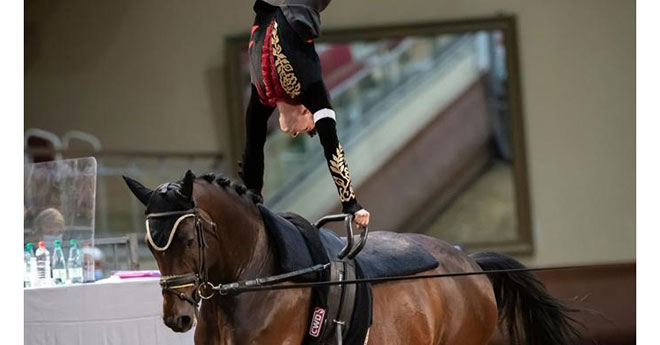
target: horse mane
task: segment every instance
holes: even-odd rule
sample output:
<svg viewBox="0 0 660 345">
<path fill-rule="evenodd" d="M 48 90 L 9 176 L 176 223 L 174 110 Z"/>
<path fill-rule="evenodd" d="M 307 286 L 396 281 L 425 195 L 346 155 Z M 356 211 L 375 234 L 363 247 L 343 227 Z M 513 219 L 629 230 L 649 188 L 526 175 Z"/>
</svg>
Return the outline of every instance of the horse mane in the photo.
<svg viewBox="0 0 660 345">
<path fill-rule="evenodd" d="M 244 200 L 256 205 L 263 203 L 262 197 L 258 194 L 249 189 L 243 184 L 234 181 L 222 174 L 218 173 L 209 172 L 198 177 L 195 179 L 205 181 L 211 184 L 217 185 L 224 189 L 229 189 L 234 191 L 238 196 Z"/>
</svg>

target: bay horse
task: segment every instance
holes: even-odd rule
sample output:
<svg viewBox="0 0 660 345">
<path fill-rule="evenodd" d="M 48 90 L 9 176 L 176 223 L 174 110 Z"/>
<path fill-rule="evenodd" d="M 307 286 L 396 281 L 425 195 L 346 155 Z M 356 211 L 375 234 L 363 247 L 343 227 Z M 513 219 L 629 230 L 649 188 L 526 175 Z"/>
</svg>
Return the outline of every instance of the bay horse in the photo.
<svg viewBox="0 0 660 345">
<path fill-rule="evenodd" d="M 311 292 L 310 288 L 253 292 L 227 296 L 216 295 L 201 301 L 200 296 L 210 297 L 209 292 L 201 293 L 204 284 L 199 275 L 214 285 L 275 275 L 277 258 L 256 205 L 260 200 L 243 186 L 219 175 L 209 174 L 196 178 L 189 170 L 181 181 L 165 184 L 153 191 L 129 177 L 123 177 L 131 191 L 146 207 L 148 232 L 165 234 L 166 246 L 158 248 L 151 239 L 148 244 L 163 277 L 171 281 L 163 286 L 163 321 L 174 332 L 186 332 L 195 326 L 195 345 L 244 344 L 281 344 L 300 345 L 307 330 Z M 547 293 L 544 286 L 528 272 L 483 275 L 391 282 L 373 285 L 373 321 L 366 343 L 372 345 L 439 344 L 488 345 L 499 323 L 507 330 L 513 344 L 547 345 L 571 344 L 578 334 L 568 315 L 570 311 Z M 416 242 L 438 259 L 439 266 L 429 273 L 443 273 L 522 268 L 522 264 L 502 254 L 484 253 L 471 256 L 455 249 L 447 242 L 420 234 L 400 233 Z"/>
</svg>

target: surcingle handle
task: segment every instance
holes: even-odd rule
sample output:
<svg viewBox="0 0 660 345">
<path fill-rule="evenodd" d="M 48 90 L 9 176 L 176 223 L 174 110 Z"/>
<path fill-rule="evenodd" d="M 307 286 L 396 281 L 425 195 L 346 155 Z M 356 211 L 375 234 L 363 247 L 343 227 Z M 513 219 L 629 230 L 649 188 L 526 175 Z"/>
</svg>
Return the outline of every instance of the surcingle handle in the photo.
<svg viewBox="0 0 660 345">
<path fill-rule="evenodd" d="M 366 225 L 362 230 L 360 234 L 360 238 L 356 245 L 354 247 L 348 254 L 348 259 L 352 259 L 357 255 L 358 255 L 365 245 L 367 241 L 368 233 L 368 228 Z"/>
<path fill-rule="evenodd" d="M 344 221 L 347 234 L 346 241 L 347 241 L 346 245 L 338 254 L 338 260 L 348 256 L 349 259 L 353 259 L 362 249 L 366 243 L 368 234 L 368 228 L 365 226 L 360 234 L 360 238 L 356 245 L 354 245 L 354 240 L 352 224 L 353 218 L 353 214 L 337 214 L 335 215 L 330 215 L 320 218 L 316 223 L 315 221 L 314 226 L 320 229 L 322 226 L 330 222 Z"/>
<path fill-rule="evenodd" d="M 330 222 L 333 222 L 342 221 L 346 219 L 346 217 L 351 216 L 353 216 L 349 214 L 337 214 L 333 215 L 328 215 L 321 218 L 314 223 L 315 227 L 319 228 L 326 224 Z"/>
</svg>

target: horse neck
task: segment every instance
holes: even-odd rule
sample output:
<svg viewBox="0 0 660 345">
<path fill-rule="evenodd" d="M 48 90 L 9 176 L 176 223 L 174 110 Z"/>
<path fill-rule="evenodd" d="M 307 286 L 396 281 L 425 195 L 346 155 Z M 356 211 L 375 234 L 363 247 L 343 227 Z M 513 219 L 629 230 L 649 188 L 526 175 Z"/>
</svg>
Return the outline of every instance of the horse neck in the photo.
<svg viewBox="0 0 660 345">
<path fill-rule="evenodd" d="M 196 199 L 199 207 L 205 209 L 217 224 L 217 236 L 208 242 L 207 256 L 209 260 L 209 278 L 213 284 L 234 282 L 268 276 L 276 274 L 275 255 L 269 243 L 264 223 L 257 206 L 218 186 L 223 191 L 211 194 Z M 295 292 L 269 291 L 264 293 L 254 294 L 248 293 L 235 296 L 217 296 L 210 301 L 212 310 L 207 316 L 214 338 L 219 336 L 229 342 L 242 344 L 271 342 L 276 343 L 284 343 L 288 335 L 288 331 L 275 336 L 267 332 L 262 331 L 278 323 L 284 323 L 296 334 L 304 334 L 305 322 L 290 323 L 308 303 L 308 296 Z M 275 319 L 273 313 L 284 316 Z M 262 339 L 266 333 L 268 338 Z"/>
<path fill-rule="evenodd" d="M 216 235 L 208 241 L 207 259 L 209 263 L 209 278 L 214 283 L 224 283 L 250 279 L 274 273 L 274 255 L 270 247 L 264 224 L 256 205 L 217 185 L 210 185 L 210 193 L 204 193 L 196 198 L 197 205 L 208 213 L 213 219 L 217 226 Z"/>
</svg>

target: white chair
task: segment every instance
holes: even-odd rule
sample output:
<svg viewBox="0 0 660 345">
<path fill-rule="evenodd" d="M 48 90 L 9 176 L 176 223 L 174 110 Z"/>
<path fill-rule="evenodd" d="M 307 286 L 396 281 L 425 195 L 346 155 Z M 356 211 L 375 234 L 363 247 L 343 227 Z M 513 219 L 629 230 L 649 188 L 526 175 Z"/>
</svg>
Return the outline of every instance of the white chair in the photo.
<svg viewBox="0 0 660 345">
<path fill-rule="evenodd" d="M 25 131 L 24 136 L 24 150 L 26 151 L 24 157 L 24 163 L 30 163 L 34 162 L 34 157 L 27 152 L 27 150 L 34 147 L 30 147 L 30 139 L 37 138 L 42 140 L 52 147 L 55 152 L 53 159 L 57 160 L 62 158 L 61 151 L 63 147 L 62 142 L 58 136 L 51 132 L 38 128 L 30 128 Z"/>
<path fill-rule="evenodd" d="M 70 147 L 72 140 L 76 140 L 81 141 L 88 144 L 92 147 L 93 151 L 97 152 L 101 151 L 102 147 L 101 143 L 99 139 L 93 135 L 86 132 L 81 131 L 77 130 L 70 130 L 64 134 L 62 138 L 63 144 L 63 149 L 67 151 Z"/>
</svg>

